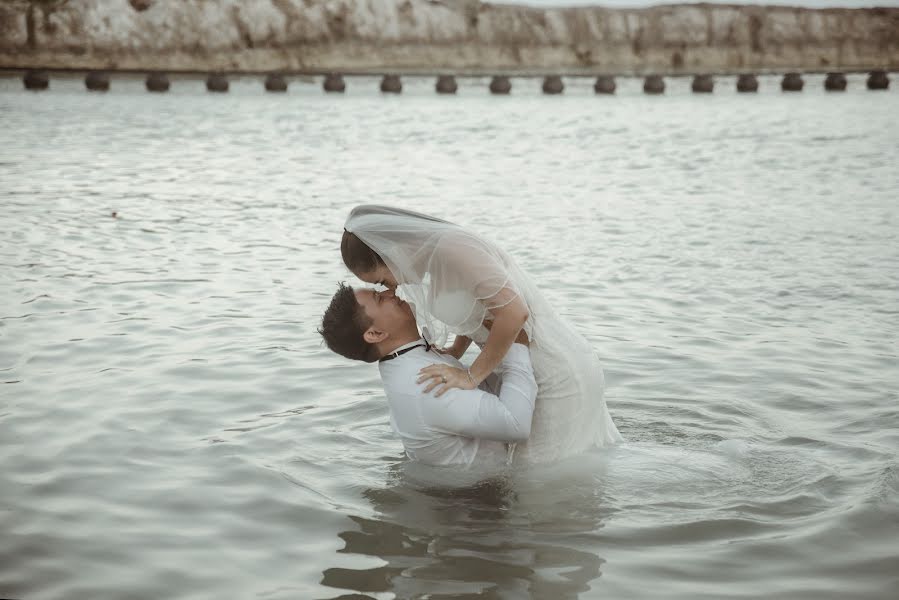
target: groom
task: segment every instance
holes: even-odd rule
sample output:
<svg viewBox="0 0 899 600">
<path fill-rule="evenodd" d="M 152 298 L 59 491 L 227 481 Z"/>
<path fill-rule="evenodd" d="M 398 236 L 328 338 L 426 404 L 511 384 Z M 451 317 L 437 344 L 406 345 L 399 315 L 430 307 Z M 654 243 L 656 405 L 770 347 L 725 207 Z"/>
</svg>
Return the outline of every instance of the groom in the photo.
<svg viewBox="0 0 899 600">
<path fill-rule="evenodd" d="M 496 378 L 488 378 L 486 389 L 463 390 L 453 387 L 438 397 L 429 392 L 440 385 L 439 365 L 465 368 L 454 357 L 437 352 L 420 336 L 411 307 L 390 291 L 379 292 L 371 289 L 356 289 L 341 283 L 323 317 L 320 333 L 331 350 L 348 358 L 370 362 L 378 361 L 380 374 L 389 405 L 391 427 L 402 440 L 407 455 L 414 460 L 434 465 L 502 464 L 506 461 L 507 444 L 525 440 L 529 437 L 537 390 L 525 334 L 521 333 L 497 369 L 502 382 L 497 396 L 489 386 L 496 387 Z"/>
</svg>

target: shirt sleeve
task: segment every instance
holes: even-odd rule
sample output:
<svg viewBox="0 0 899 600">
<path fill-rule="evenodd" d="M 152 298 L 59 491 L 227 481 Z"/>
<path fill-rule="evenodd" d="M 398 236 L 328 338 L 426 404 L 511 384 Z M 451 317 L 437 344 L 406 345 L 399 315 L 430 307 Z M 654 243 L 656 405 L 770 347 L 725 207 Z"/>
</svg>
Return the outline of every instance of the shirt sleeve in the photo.
<svg viewBox="0 0 899 600">
<path fill-rule="evenodd" d="M 529 437 L 537 392 L 537 388 L 528 348 L 516 343 L 510 348 L 498 369 L 502 377 L 502 385 L 498 396 L 479 389 L 471 390 L 452 389 L 439 398 L 427 393 L 421 401 L 422 416 L 428 426 L 437 431 L 461 436 L 507 442 L 523 441 Z"/>
</svg>

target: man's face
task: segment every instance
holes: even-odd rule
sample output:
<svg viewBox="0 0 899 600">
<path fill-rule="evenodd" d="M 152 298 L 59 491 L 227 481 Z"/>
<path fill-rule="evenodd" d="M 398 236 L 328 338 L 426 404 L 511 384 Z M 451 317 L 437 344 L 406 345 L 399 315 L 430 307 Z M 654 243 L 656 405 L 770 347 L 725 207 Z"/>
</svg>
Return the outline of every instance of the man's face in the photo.
<svg viewBox="0 0 899 600">
<path fill-rule="evenodd" d="M 415 319 L 410 305 L 398 298 L 392 290 L 380 292 L 370 289 L 357 289 L 354 296 L 372 321 L 371 329 L 393 334 L 405 329 L 415 326 Z"/>
</svg>

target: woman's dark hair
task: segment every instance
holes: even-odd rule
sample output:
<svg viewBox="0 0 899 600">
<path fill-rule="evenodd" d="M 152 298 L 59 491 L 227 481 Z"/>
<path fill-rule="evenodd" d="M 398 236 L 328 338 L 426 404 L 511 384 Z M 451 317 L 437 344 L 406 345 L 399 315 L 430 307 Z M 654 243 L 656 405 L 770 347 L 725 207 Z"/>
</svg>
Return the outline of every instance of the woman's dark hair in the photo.
<svg viewBox="0 0 899 600">
<path fill-rule="evenodd" d="M 344 230 L 341 245 L 341 254 L 346 267 L 355 274 L 371 272 L 380 266 L 385 264 L 381 257 L 354 234 L 348 231 Z"/>
<path fill-rule="evenodd" d="M 354 288 L 341 282 L 323 316 L 321 326 L 318 330 L 329 349 L 347 358 L 371 363 L 377 361 L 380 357 L 374 344 L 366 342 L 363 335 L 373 322 L 356 299 Z"/>
</svg>

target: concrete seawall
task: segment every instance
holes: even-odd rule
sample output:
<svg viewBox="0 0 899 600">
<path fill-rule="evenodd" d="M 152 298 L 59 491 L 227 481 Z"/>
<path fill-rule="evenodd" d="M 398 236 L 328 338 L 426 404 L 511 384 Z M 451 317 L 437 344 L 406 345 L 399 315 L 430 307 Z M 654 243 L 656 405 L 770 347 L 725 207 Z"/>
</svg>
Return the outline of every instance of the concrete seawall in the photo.
<svg viewBox="0 0 899 600">
<path fill-rule="evenodd" d="M 472 0 L 242 0 L 7 0 L 0 3 L 0 68 L 155 71 L 303 72 L 494 73 L 646 74 L 727 73 L 799 70 L 804 71 L 899 70 L 899 8 L 831 9 L 722 5 L 672 5 L 641 9 L 610 9 L 595 7 L 548 9 L 488 4 Z"/>
</svg>

